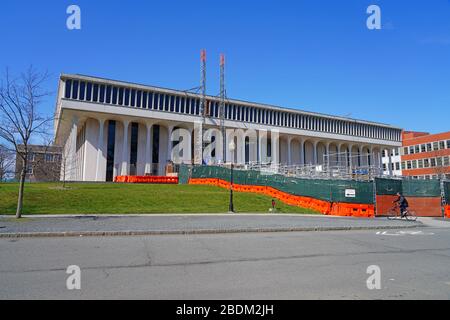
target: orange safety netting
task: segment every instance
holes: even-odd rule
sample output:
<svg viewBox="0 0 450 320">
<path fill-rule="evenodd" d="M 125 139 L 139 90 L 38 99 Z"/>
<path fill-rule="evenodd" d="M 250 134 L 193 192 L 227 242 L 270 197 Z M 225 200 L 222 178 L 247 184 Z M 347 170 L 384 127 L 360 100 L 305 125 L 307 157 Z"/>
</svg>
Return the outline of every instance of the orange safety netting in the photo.
<svg viewBox="0 0 450 320">
<path fill-rule="evenodd" d="M 243 185 L 233 184 L 233 190 L 239 192 L 247 192 L 263 194 L 279 200 L 286 204 L 314 210 L 326 215 L 361 217 L 371 218 L 375 216 L 375 210 L 374 205 L 368 204 L 335 203 L 331 203 L 326 201 L 320 200 L 314 198 L 294 195 L 280 191 L 274 188 L 263 186 Z M 189 184 L 202 185 L 210 185 L 217 186 L 228 189 L 230 188 L 230 183 L 221 179 L 213 178 L 194 178 L 189 180 Z"/>
</svg>

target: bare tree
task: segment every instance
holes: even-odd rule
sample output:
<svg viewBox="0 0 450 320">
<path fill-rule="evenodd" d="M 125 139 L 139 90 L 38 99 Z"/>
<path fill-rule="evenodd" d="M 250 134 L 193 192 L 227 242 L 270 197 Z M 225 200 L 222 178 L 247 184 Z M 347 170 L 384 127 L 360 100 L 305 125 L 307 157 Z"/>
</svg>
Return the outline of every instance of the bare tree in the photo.
<svg viewBox="0 0 450 320">
<path fill-rule="evenodd" d="M 6 146 L 0 144 L 0 182 L 2 182 L 6 180 L 8 176 L 13 174 L 14 170 L 14 162 L 15 160 L 13 152 L 7 148 L 6 147 Z"/>
<path fill-rule="evenodd" d="M 43 89 L 45 81 L 48 79 L 48 73 L 39 73 L 31 66 L 26 72 L 15 78 L 6 70 L 3 77 L 0 81 L 0 139 L 2 139 L 8 144 L 11 149 L 15 150 L 22 163 L 19 181 L 19 190 L 16 213 L 16 218 L 20 218 L 22 213 L 23 204 L 24 186 L 28 162 L 29 146 L 31 139 L 37 135 L 43 134 L 44 135 L 48 134 L 48 126 L 54 120 L 54 116 L 46 116 L 40 113 L 40 107 L 44 101 L 44 99 L 51 94 Z"/>
</svg>

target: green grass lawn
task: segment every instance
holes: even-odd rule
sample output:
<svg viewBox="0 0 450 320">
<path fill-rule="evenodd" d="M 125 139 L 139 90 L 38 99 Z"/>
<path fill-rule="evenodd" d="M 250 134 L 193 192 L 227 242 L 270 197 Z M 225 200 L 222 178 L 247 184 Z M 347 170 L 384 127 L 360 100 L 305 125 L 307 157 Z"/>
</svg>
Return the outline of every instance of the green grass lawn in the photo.
<svg viewBox="0 0 450 320">
<path fill-rule="evenodd" d="M 67 184 L 64 190 L 61 183 L 27 183 L 25 187 L 23 214 L 94 214 L 157 213 L 222 213 L 228 211 L 229 191 L 218 187 L 193 185 L 161 185 L 139 184 Z M 234 192 L 234 199 L 235 211 L 239 213 L 266 213 L 271 205 L 271 198 L 263 195 Z M 18 189 L 18 183 L 0 183 L 0 214 L 15 214 Z M 277 200 L 277 212 L 288 213 L 317 213 L 310 210 L 286 205 Z"/>
</svg>

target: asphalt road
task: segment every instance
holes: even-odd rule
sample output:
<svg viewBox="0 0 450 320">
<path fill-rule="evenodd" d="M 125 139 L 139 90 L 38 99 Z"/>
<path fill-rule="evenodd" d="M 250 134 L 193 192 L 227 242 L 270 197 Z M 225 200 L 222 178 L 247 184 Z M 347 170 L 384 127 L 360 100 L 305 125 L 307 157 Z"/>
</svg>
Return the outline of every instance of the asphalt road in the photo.
<svg viewBox="0 0 450 320">
<path fill-rule="evenodd" d="M 421 227 L 413 229 L 391 230 L 268 233 L 248 233 L 201 235 L 169 235 L 138 237 L 97 237 L 0 239 L 0 299 L 104 299 L 335 299 L 450 299 L 450 228 Z M 66 270 L 69 265 L 78 265 L 81 269 L 81 290 L 68 290 L 66 286 Z M 371 265 L 378 265 L 381 271 L 381 289 L 369 290 L 366 285 L 367 269 Z"/>
</svg>

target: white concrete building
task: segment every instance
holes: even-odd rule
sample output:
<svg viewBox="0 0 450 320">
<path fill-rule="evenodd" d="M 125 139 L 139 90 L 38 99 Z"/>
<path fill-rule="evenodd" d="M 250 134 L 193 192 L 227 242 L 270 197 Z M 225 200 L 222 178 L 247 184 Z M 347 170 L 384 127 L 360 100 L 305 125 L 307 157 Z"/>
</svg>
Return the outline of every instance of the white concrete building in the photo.
<svg viewBox="0 0 450 320">
<path fill-rule="evenodd" d="M 56 108 L 55 133 L 55 143 L 64 147 L 62 173 L 70 181 L 112 181 L 117 175 L 164 175 L 167 162 L 171 157 L 175 128 L 187 129 L 191 146 L 194 140 L 194 123 L 203 121 L 200 115 L 200 95 L 186 92 L 85 76 L 64 74 L 60 77 Z M 235 144 L 243 155 L 238 159 L 234 155 L 234 161 L 242 162 L 270 160 L 277 163 L 293 165 L 326 165 L 344 166 L 350 169 L 367 165 L 382 167 L 381 150 L 401 147 L 401 129 L 383 124 L 236 100 L 227 99 L 225 127 L 229 129 L 243 129 L 244 137 Z M 207 104 L 210 116 L 205 119 L 204 128 L 219 128 L 219 98 L 207 95 Z M 265 130 L 277 132 L 279 143 L 271 143 L 272 133 L 268 133 L 268 144 L 264 143 Z M 183 161 L 189 163 L 193 161 L 194 151 L 183 153 Z M 256 131 L 256 138 L 247 133 L 252 129 Z M 233 157 L 228 153 L 226 161 Z"/>
<path fill-rule="evenodd" d="M 387 149 L 383 150 L 382 156 L 382 160 L 383 172 L 385 175 L 402 176 L 401 159 L 400 148 L 389 148 L 391 149 Z"/>
</svg>

